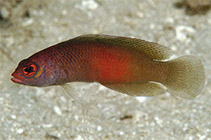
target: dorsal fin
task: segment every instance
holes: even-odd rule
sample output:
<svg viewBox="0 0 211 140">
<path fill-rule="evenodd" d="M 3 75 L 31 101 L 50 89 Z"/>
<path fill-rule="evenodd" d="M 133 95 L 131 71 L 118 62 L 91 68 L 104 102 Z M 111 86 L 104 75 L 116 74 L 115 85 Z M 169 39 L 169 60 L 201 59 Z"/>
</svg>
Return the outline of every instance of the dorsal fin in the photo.
<svg viewBox="0 0 211 140">
<path fill-rule="evenodd" d="M 107 45 L 112 45 L 114 46 L 128 48 L 129 50 L 133 49 L 137 51 L 140 51 L 146 55 L 153 60 L 162 60 L 169 59 L 172 55 L 172 53 L 169 48 L 166 47 L 153 42 L 150 42 L 139 39 L 125 37 L 115 36 L 105 35 L 93 34 L 89 35 L 83 35 L 72 39 L 72 41 L 91 41 L 104 44 Z"/>
</svg>

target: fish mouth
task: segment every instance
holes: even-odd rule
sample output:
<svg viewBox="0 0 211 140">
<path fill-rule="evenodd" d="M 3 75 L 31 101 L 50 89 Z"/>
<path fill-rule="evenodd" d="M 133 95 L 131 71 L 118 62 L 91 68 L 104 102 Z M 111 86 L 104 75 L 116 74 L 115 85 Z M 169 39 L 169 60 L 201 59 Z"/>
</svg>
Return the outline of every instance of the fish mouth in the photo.
<svg viewBox="0 0 211 140">
<path fill-rule="evenodd" d="M 24 83 L 20 80 L 14 77 L 12 77 L 11 80 L 12 81 L 15 83 L 19 83 L 22 84 Z"/>
<path fill-rule="evenodd" d="M 11 82 L 12 81 L 15 83 L 23 84 L 23 81 L 18 77 L 20 76 L 15 76 L 13 72 L 12 76 L 14 77 L 11 78 Z"/>
</svg>

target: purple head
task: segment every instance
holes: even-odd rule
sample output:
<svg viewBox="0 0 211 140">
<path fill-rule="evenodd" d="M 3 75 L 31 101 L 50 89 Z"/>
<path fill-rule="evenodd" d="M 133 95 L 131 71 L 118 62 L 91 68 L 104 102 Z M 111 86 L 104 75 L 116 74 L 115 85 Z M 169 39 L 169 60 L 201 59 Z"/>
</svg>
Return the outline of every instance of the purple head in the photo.
<svg viewBox="0 0 211 140">
<path fill-rule="evenodd" d="M 38 54 L 33 55 L 27 59 L 22 60 L 18 65 L 18 66 L 14 72 L 12 74 L 13 78 L 11 78 L 12 81 L 16 83 L 21 84 L 33 86 L 39 86 L 37 87 L 45 86 L 56 85 L 65 83 L 66 72 L 61 67 L 58 62 L 56 64 L 56 61 L 50 57 L 46 56 L 48 55 L 42 55 L 42 53 L 38 53 Z"/>
</svg>

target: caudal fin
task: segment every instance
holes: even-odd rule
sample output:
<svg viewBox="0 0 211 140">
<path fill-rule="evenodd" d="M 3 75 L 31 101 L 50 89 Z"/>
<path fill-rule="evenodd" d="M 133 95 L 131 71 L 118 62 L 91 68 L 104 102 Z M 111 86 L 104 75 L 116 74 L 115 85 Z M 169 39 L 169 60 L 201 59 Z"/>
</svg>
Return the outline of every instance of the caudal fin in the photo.
<svg viewBox="0 0 211 140">
<path fill-rule="evenodd" d="M 201 60 L 194 56 L 183 56 L 176 59 L 168 61 L 170 73 L 169 74 L 166 81 L 163 83 L 168 89 L 171 94 L 179 96 L 185 98 L 193 98 L 200 94 L 202 89 L 203 89 L 205 81 L 205 77 L 203 65 L 201 61 Z"/>
</svg>

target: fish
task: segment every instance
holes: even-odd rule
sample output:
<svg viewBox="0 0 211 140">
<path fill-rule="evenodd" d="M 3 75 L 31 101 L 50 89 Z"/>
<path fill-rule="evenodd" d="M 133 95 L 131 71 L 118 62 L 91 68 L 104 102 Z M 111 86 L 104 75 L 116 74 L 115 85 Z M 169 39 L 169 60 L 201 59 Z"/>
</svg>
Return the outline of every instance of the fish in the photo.
<svg viewBox="0 0 211 140">
<path fill-rule="evenodd" d="M 97 34 L 90 34 L 86 35 L 82 35 L 49 47 L 34 54 L 20 62 L 15 70 L 12 74 L 11 80 L 15 83 L 31 86 L 42 87 L 57 85 L 60 86 L 64 86 L 68 83 L 81 82 L 89 83 L 96 82 L 108 88 L 127 95 L 134 96 L 154 96 L 163 94 L 167 92 L 174 96 L 175 95 L 184 98 L 192 99 L 199 95 L 200 95 L 205 83 L 205 77 L 204 68 L 201 60 L 195 56 L 191 55 L 182 56 L 174 59 L 172 59 L 173 52 L 169 48 L 159 44 L 135 38 Z"/>
</svg>

